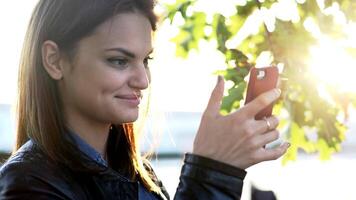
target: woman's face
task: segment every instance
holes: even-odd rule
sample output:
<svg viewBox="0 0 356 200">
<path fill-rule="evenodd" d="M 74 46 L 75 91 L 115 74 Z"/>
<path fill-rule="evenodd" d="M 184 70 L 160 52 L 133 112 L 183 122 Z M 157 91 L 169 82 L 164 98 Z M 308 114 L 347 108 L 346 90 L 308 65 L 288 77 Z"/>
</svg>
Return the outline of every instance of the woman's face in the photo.
<svg viewBox="0 0 356 200">
<path fill-rule="evenodd" d="M 151 38 L 152 30 L 151 25 L 148 19 L 139 13 L 126 13 L 117 15 L 99 26 L 93 34 L 79 41 L 74 58 L 65 68 L 62 81 L 60 81 L 59 88 L 63 99 L 66 116 L 74 120 L 85 120 L 88 122 L 109 124 L 113 123 L 117 124 L 135 121 L 138 117 L 138 107 L 140 103 L 141 95 L 141 91 L 147 88 L 149 84 L 149 71 L 147 67 L 147 62 L 152 51 L 152 45 Z"/>
</svg>

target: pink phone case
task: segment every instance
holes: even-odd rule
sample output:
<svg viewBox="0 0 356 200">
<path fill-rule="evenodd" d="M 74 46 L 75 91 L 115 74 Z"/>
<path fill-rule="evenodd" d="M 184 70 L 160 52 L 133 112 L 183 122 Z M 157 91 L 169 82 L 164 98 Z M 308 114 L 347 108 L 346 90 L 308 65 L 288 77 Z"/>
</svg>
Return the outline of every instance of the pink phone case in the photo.
<svg viewBox="0 0 356 200">
<path fill-rule="evenodd" d="M 279 74 L 278 72 L 278 68 L 274 66 L 270 67 L 258 68 L 253 67 L 250 71 L 250 76 L 248 84 L 246 99 L 245 104 L 247 104 L 248 103 L 261 94 L 270 90 L 277 87 L 278 78 Z M 255 117 L 255 119 L 259 120 L 264 118 L 265 117 L 271 116 L 273 108 L 273 103 L 258 113 Z"/>
</svg>

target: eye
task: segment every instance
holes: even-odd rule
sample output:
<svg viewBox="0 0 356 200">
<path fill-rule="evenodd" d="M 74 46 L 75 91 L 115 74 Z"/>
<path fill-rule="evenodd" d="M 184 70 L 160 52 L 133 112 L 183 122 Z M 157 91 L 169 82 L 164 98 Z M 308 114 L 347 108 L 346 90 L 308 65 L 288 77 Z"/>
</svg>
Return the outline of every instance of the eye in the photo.
<svg viewBox="0 0 356 200">
<path fill-rule="evenodd" d="M 118 67 L 121 68 L 126 68 L 128 65 L 128 59 L 124 58 L 109 58 L 108 61 L 112 64 L 113 64 Z"/>
<path fill-rule="evenodd" d="M 144 64 L 146 68 L 149 68 L 149 60 L 153 60 L 153 57 L 149 56 L 144 59 Z"/>
</svg>

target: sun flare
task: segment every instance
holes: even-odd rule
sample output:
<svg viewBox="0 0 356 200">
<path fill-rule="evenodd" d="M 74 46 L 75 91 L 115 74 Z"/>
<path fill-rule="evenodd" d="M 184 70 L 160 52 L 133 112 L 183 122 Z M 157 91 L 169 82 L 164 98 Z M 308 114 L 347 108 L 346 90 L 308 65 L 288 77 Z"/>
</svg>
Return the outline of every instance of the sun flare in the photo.
<svg viewBox="0 0 356 200">
<path fill-rule="evenodd" d="M 319 80 L 326 84 L 331 85 L 336 87 L 343 92 L 356 92 L 356 59 L 346 52 L 346 50 L 338 45 L 334 42 L 325 40 L 325 41 L 320 42 L 320 45 L 311 47 L 310 50 L 311 61 L 310 62 L 310 67 L 311 71 L 317 78 Z"/>
</svg>

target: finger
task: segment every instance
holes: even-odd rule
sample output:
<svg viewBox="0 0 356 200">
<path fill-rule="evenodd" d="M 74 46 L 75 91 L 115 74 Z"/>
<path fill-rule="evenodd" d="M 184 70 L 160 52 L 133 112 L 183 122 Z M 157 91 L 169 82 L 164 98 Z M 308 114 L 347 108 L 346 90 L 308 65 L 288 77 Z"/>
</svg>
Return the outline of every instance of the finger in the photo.
<svg viewBox="0 0 356 200">
<path fill-rule="evenodd" d="M 221 106 L 221 102 L 223 97 L 224 91 L 224 81 L 222 77 L 220 76 L 218 76 L 218 80 L 216 85 L 212 92 L 211 96 L 210 98 L 205 112 L 209 114 L 215 115 L 218 114 Z"/>
<path fill-rule="evenodd" d="M 279 139 L 279 131 L 275 130 L 271 131 L 270 131 L 264 134 L 260 135 L 257 136 L 258 145 L 259 147 L 263 147 L 267 145 L 267 144 L 272 142 L 278 139 Z"/>
<path fill-rule="evenodd" d="M 247 104 L 246 105 L 244 109 L 248 116 L 253 117 L 262 110 L 272 103 L 278 99 L 281 93 L 279 89 L 273 89 L 260 95 L 249 103 Z"/>
<path fill-rule="evenodd" d="M 272 149 L 265 149 L 265 152 L 263 160 L 267 161 L 268 160 L 275 160 L 279 158 L 286 153 L 286 152 L 290 146 L 290 143 L 287 142 L 283 144 L 276 148 Z"/>
<path fill-rule="evenodd" d="M 256 120 L 255 127 L 257 129 L 255 129 L 257 133 L 264 133 L 268 131 L 270 131 L 276 129 L 279 124 L 279 119 L 277 117 L 273 116 L 260 120 Z"/>
</svg>

